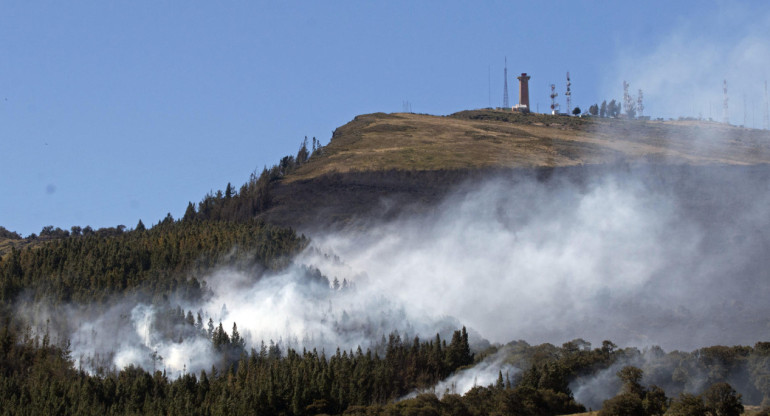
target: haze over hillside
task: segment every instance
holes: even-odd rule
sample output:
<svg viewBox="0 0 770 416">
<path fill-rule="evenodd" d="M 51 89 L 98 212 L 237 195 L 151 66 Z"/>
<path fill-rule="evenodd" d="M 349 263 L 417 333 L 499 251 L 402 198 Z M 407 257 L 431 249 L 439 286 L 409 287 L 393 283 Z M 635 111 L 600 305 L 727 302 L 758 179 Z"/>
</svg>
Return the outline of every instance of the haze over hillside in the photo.
<svg viewBox="0 0 770 416">
<path fill-rule="evenodd" d="M 711 122 L 687 121 L 645 121 L 524 114 L 493 110 L 475 110 L 456 113 L 449 116 L 435 116 L 409 113 L 387 114 L 381 113 L 362 115 L 336 130 L 321 156 L 298 169 L 287 181 L 306 179 L 333 172 L 392 170 L 447 170 L 456 169 L 558 167 L 635 162 L 702 165 L 717 164 L 750 165 L 770 162 L 770 133 L 762 130 L 747 129 Z"/>
<path fill-rule="evenodd" d="M 269 221 L 302 229 L 335 224 L 349 224 L 352 218 L 383 215 L 390 218 L 406 210 L 420 210 L 419 205 L 437 203 L 458 185 L 473 178 L 479 179 L 503 171 L 517 171 L 516 177 L 551 175 L 559 171 L 573 178 L 589 176 L 591 171 L 613 170 L 621 166 L 654 167 L 670 180 L 683 179 L 680 173 L 665 175 L 664 169 L 765 166 L 770 160 L 770 132 L 703 121 L 646 121 L 525 114 L 494 110 L 473 110 L 442 116 L 403 113 L 393 114 L 381 113 L 362 115 L 335 130 L 331 142 L 273 187 L 273 204 L 262 216 Z"/>
<path fill-rule="evenodd" d="M 149 227 L 65 231 L 48 227 L 40 238 L 26 239 L 5 230 L 0 263 L 0 306 L 39 338 L 26 338 L 21 348 L 38 349 L 37 339 L 65 341 L 82 378 L 115 374 L 125 368 L 141 376 L 160 367 L 180 380 L 209 371 L 214 384 L 226 380 L 213 365 L 232 374 L 263 374 L 245 385 L 282 398 L 258 401 L 270 414 L 292 402 L 292 415 L 317 407 L 339 413 L 352 404 L 376 406 L 418 391 L 467 393 L 477 383 L 497 382 L 494 394 L 549 394 L 550 413 L 583 410 L 573 399 L 595 408 L 618 391 L 614 375 L 620 366 L 633 365 L 651 372 L 650 380 L 672 395 L 728 380 L 754 404 L 770 397 L 762 372 L 770 317 L 766 272 L 770 267 L 770 220 L 765 213 L 769 202 L 768 133 L 710 123 L 588 119 L 482 110 L 442 117 L 412 114 L 368 114 L 338 128 L 328 146 L 306 146 L 239 186 L 208 194 L 197 204 L 189 203 L 183 218 L 167 218 Z M 288 372 L 277 385 L 265 378 L 274 361 L 294 366 L 300 349 L 308 366 L 320 369 L 334 350 L 334 366 L 352 360 L 391 370 L 392 358 L 407 351 L 430 360 L 423 363 L 411 359 L 403 384 L 356 398 L 320 390 L 302 399 L 307 383 Z M 361 372 L 353 386 L 390 382 L 371 372 Z M 480 408 L 495 402 L 470 395 L 462 398 Z M 535 375 L 560 367 L 553 382 Z M 681 365 L 690 368 L 687 378 L 679 376 Z M 276 385 L 292 387 L 282 393 L 274 392 Z M 311 397 L 328 397 L 324 403 L 314 403 Z M 750 347 L 705 347 L 724 344 Z"/>
</svg>

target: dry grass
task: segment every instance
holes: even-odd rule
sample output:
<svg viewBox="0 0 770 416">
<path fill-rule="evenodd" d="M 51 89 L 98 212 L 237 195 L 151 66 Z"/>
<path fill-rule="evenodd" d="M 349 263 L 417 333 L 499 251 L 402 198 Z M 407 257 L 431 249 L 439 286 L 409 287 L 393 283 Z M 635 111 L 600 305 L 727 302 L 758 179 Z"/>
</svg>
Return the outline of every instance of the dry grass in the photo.
<svg viewBox="0 0 770 416">
<path fill-rule="evenodd" d="M 742 414 L 749 416 L 757 414 L 761 409 L 761 407 L 759 406 L 755 406 L 745 405 L 744 408 L 744 413 Z M 599 411 L 591 411 L 593 412 L 588 412 L 569 415 L 563 415 L 566 416 L 594 416 L 598 415 Z"/>
<path fill-rule="evenodd" d="M 15 240 L 0 238 L 0 257 L 2 257 L 5 253 L 10 252 L 11 248 L 15 246 L 14 242 Z"/>
<path fill-rule="evenodd" d="M 333 172 L 370 171 L 394 169 L 407 170 L 468 169 L 496 167 L 509 168 L 554 167 L 625 162 L 688 164 L 697 165 L 720 164 L 751 164 L 770 163 L 770 134 L 766 131 L 737 128 L 716 123 L 637 121 L 598 119 L 580 119 L 566 116 L 526 115 L 491 110 L 464 111 L 447 117 L 412 114 L 370 114 L 360 116 L 336 130 L 331 142 L 314 158 L 286 180 L 290 181 L 313 178 Z"/>
<path fill-rule="evenodd" d="M 3 238 L 0 237 L 0 258 L 4 257 L 8 252 L 9 254 L 13 247 L 20 248 L 24 246 L 24 240 L 18 240 Z"/>
<path fill-rule="evenodd" d="M 19 250 L 29 247 L 33 248 L 38 246 L 49 240 L 45 239 L 12 239 L 4 238 L 0 237 L 0 258 L 4 257 L 11 252 L 11 248 L 15 248 Z"/>
<path fill-rule="evenodd" d="M 744 405 L 744 413 L 742 414 L 749 416 L 757 414 L 762 410 L 761 406 L 756 406 Z"/>
</svg>

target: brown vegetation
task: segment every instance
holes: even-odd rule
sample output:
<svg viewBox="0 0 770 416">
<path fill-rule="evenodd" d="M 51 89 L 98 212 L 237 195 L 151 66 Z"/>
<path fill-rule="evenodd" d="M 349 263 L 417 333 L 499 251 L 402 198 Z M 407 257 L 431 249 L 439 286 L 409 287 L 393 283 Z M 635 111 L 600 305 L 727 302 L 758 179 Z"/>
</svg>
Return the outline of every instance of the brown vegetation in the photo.
<svg viewBox="0 0 770 416">
<path fill-rule="evenodd" d="M 706 122 L 644 121 L 571 117 L 513 113 L 494 110 L 463 111 L 446 117 L 415 114 L 387 114 L 381 113 L 362 115 L 336 130 L 329 144 L 311 160 L 286 178 L 287 182 L 313 178 L 334 172 L 397 170 L 452 170 L 457 169 L 559 167 L 625 162 L 704 165 L 717 164 L 762 164 L 770 162 L 770 133 L 761 130 L 747 129 Z"/>
</svg>

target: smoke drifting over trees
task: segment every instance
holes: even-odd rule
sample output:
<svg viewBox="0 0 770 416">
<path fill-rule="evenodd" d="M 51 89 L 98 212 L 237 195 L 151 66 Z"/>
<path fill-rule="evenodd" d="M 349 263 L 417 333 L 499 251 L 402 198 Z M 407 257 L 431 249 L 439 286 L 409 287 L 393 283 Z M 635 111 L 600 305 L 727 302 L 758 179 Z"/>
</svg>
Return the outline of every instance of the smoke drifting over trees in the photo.
<svg viewBox="0 0 770 416">
<path fill-rule="evenodd" d="M 270 193 L 270 184 L 290 171 L 269 170 L 251 180 L 255 198 L 247 197 L 249 185 L 236 194 L 231 186 L 220 196 L 209 196 L 179 221 L 169 218 L 152 227 L 111 233 L 80 233 L 51 241 L 36 249 L 12 250 L 0 262 L 0 294 L 7 319 L 3 344 L 6 363 L 23 355 L 44 370 L 50 367 L 81 380 L 148 379 L 159 387 L 143 391 L 149 404 L 163 401 L 156 393 L 176 383 L 223 388 L 230 376 L 264 396 L 265 412 L 341 412 L 353 406 L 382 406 L 390 400 L 405 399 L 392 407 L 419 405 L 447 409 L 459 406 L 514 408 L 532 397 L 551 413 L 598 407 L 620 390 L 616 373 L 627 365 L 643 369 L 643 384 L 661 386 L 661 393 L 651 388 L 644 394 L 699 394 L 717 383 L 727 382 L 753 404 L 768 400 L 766 334 L 770 319 L 765 280 L 770 246 L 770 217 L 766 216 L 770 170 L 763 166 L 705 166 L 618 163 L 614 165 L 503 171 L 462 183 L 438 203 L 384 218 L 366 212 L 339 231 L 307 231 L 308 237 L 252 219 L 241 221 L 241 202 L 251 204 Z M 6 364 L 5 372 L 16 384 L 5 393 L 10 397 L 28 381 L 16 364 Z M 706 154 L 716 149 L 707 136 L 697 143 Z M 214 403 L 217 396 L 199 393 L 199 403 Z M 353 385 L 341 384 L 361 367 Z M 308 161 L 306 144 L 295 160 Z M 402 203 L 383 197 L 383 206 Z"/>
</svg>

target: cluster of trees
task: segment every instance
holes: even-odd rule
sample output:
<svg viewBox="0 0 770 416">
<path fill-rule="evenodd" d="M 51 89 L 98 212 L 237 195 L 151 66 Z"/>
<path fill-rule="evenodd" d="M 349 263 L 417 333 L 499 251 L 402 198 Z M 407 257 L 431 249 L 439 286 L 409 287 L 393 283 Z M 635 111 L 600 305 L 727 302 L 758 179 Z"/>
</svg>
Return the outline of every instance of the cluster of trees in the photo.
<svg viewBox="0 0 770 416">
<path fill-rule="evenodd" d="M 189 201 L 183 219 L 187 221 L 196 220 L 217 220 L 240 221 L 248 220 L 270 208 L 272 200 L 271 188 L 277 181 L 290 174 L 309 161 L 313 156 L 323 151 L 320 142 L 314 136 L 310 144 L 306 136 L 295 156 L 289 155 L 282 158 L 279 163 L 269 168 L 265 167 L 259 176 L 254 171 L 247 182 L 242 185 L 238 192 L 229 182 L 224 191 L 219 190 L 215 193 L 209 193 L 196 205 Z"/>
<path fill-rule="evenodd" d="M 588 112 L 591 116 L 598 116 L 604 118 L 616 118 L 620 116 L 622 109 L 622 105 L 613 98 L 608 104 L 605 99 L 600 105 L 596 104 L 590 106 Z"/>
<path fill-rule="evenodd" d="M 729 383 L 723 382 L 714 383 L 704 392 L 700 395 L 683 392 L 675 400 L 669 400 L 662 388 L 654 385 L 647 388 L 643 387 L 641 383 L 643 371 L 637 367 L 627 366 L 618 371 L 617 375 L 623 382 L 623 387 L 618 395 L 604 402 L 598 416 L 660 416 L 664 415 L 677 416 L 739 416 L 744 410 L 741 400 L 741 395 L 736 392 Z"/>
<path fill-rule="evenodd" d="M 286 349 L 272 342 L 248 350 L 234 323 L 231 333 L 210 321 L 206 324 L 178 308 L 168 311 L 168 315 L 188 323 L 189 327 L 211 340 L 212 349 L 223 359 L 209 370 L 172 379 L 162 371 L 149 371 L 135 366 L 88 373 L 73 367 L 66 340 L 54 346 L 46 333 L 39 337 L 7 319 L 0 331 L 0 401 L 9 413 L 70 414 L 162 413 L 167 414 L 269 414 L 302 415 L 327 414 L 368 415 L 424 414 L 433 415 L 555 415 L 586 411 L 575 399 L 569 386 L 582 378 L 590 378 L 619 364 L 642 359 L 642 367 L 624 366 L 617 374 L 622 382 L 618 395 L 604 402 L 600 415 L 735 415 L 742 410 L 742 397 L 727 381 L 733 371 L 754 374 L 751 380 L 761 388 L 768 379 L 770 344 L 760 343 L 752 347 L 711 347 L 687 354 L 676 352 L 666 354 L 654 349 L 642 352 L 633 348 L 620 349 L 608 340 L 596 349 L 580 338 L 557 347 L 550 344 L 533 346 L 521 341 L 472 354 L 465 328 L 454 332 L 449 342 L 438 336 L 428 341 L 391 334 L 371 350 L 337 351 L 328 357 L 324 351 Z M 494 354 L 503 353 L 507 362 L 525 370 L 513 376 L 499 372 L 496 384 L 475 387 L 463 395 L 432 391 L 437 382 Z M 690 373 L 689 377 L 704 377 L 708 387 L 700 396 L 680 390 L 676 399 L 669 399 L 661 386 L 643 387 L 642 382 L 666 381 L 670 377 L 679 378 L 683 389 L 689 380 L 681 380 L 683 368 L 691 371 L 702 365 L 707 374 Z M 668 375 L 659 366 L 663 361 L 678 362 Z M 400 399 L 414 392 L 421 393 L 409 399 Z M 666 390 L 676 395 L 676 388 L 668 386 Z M 748 368 L 735 367 L 741 360 Z"/>
<path fill-rule="evenodd" d="M 713 384 L 703 393 L 699 395 L 688 393 L 683 393 L 676 399 L 672 401 L 668 409 L 667 414 L 674 416 L 705 416 L 709 415 L 724 416 L 737 416 L 744 412 L 744 408 L 741 401 L 741 395 L 736 392 L 729 383 L 722 382 Z M 770 409 L 765 409 L 756 415 L 758 416 L 770 414 Z"/>
<path fill-rule="evenodd" d="M 18 233 L 7 230 L 4 226 L 0 226 L 0 238 L 14 240 L 18 240 L 22 238 Z"/>
<path fill-rule="evenodd" d="M 265 414 L 308 415 L 323 413 L 340 414 L 349 409 L 383 405 L 415 390 L 428 388 L 450 373 L 473 362 L 465 329 L 456 331 L 449 344 L 439 338 L 426 342 L 416 338 L 409 342 L 392 333 L 383 347 L 384 357 L 373 351 L 338 351 L 328 358 L 324 352 L 283 350 L 273 345 L 242 353 L 231 364 L 195 374 L 185 374 L 173 381 L 162 371 L 149 372 L 133 366 L 99 375 L 92 375 L 72 367 L 66 345 L 52 345 L 47 336 L 37 339 L 7 323 L 0 332 L 0 399 L 4 412 L 42 414 Z M 242 346 L 236 327 L 230 336 L 220 326 L 212 331 L 212 341 L 218 348 L 234 350 Z"/>
<path fill-rule="evenodd" d="M 141 292 L 153 297 L 174 293 L 192 299 L 199 299 L 204 289 L 201 279 L 219 262 L 226 258 L 232 263 L 241 262 L 270 269 L 282 268 L 291 256 L 303 248 L 307 242 L 304 236 L 297 236 L 294 231 L 273 226 L 258 220 L 239 222 L 207 221 L 175 221 L 170 215 L 149 230 L 140 223 L 133 231 L 115 233 L 90 233 L 53 240 L 41 245 L 20 250 L 14 248 L 0 260 L 0 302 L 10 304 L 22 291 L 36 300 L 44 300 L 54 303 L 75 301 L 84 303 L 98 302 L 115 293 Z"/>
<path fill-rule="evenodd" d="M 310 161 L 313 156 L 321 154 L 323 150 L 321 142 L 314 137 L 310 141 L 305 137 L 296 155 L 288 155 L 281 158 L 280 162 L 269 168 L 265 167 L 260 174 L 252 172 L 248 180 L 238 190 L 229 182 L 224 189 L 209 193 L 197 204 L 189 202 L 182 220 L 186 222 L 195 221 L 248 221 L 271 207 L 272 195 L 271 189 L 276 182 L 295 171 L 300 167 Z M 94 229 L 89 226 L 74 226 L 67 230 L 49 225 L 42 228 L 39 234 L 32 233 L 25 239 L 41 242 L 71 237 L 90 236 L 95 234 L 103 237 L 119 235 L 129 229 L 124 225 Z M 25 240 L 22 236 L 17 233 L 0 226 L 0 239 L 15 240 Z M 135 228 L 139 230 L 145 230 L 141 219 Z M 0 250 L 0 255 L 5 254 Z"/>
</svg>

